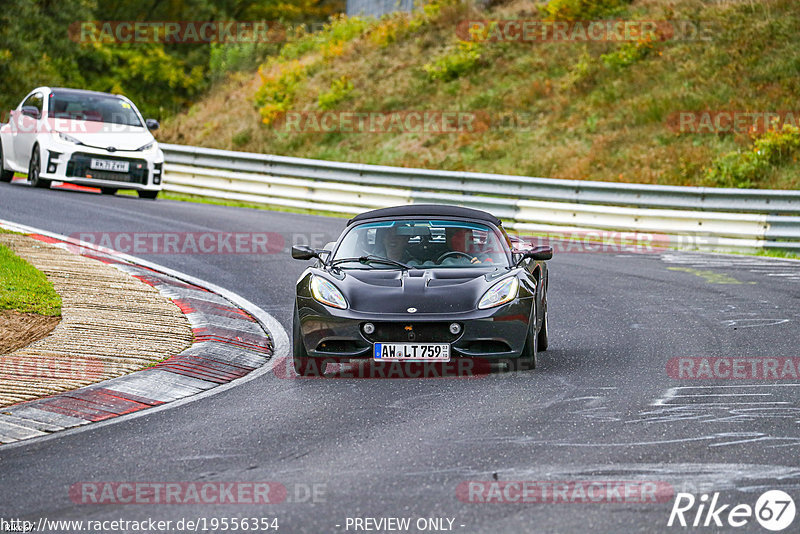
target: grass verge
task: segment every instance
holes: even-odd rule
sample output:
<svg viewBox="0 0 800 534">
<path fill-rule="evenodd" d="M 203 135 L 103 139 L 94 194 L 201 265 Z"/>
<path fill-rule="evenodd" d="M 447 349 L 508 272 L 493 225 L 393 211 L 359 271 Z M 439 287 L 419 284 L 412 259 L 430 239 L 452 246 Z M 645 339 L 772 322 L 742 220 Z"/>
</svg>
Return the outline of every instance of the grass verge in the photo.
<svg viewBox="0 0 800 534">
<path fill-rule="evenodd" d="M 531 20 L 541 17 L 542 0 L 510 0 L 502 2 L 467 2 L 435 0 L 417 15 L 394 14 L 383 19 L 337 19 L 324 30 L 286 45 L 281 53 L 266 58 L 260 72 L 240 73 L 222 81 L 186 112 L 164 121 L 158 140 L 214 148 L 370 164 L 630 183 L 794 189 L 800 187 L 800 150 L 795 132 L 785 142 L 760 132 L 765 122 L 733 128 L 679 127 L 682 114 L 736 111 L 760 114 L 794 110 L 800 93 L 800 14 L 796 0 L 733 1 L 669 0 L 605 1 L 616 10 L 597 15 L 598 2 L 563 0 L 547 2 L 547 8 L 564 18 L 566 6 L 589 10 L 567 15 L 574 20 L 614 19 L 669 22 L 680 30 L 683 21 L 702 34 L 702 38 L 666 29 L 655 38 L 629 42 L 568 40 L 563 42 L 468 39 L 459 29 L 469 20 Z M 476 126 L 446 133 L 432 127 L 359 129 L 346 121 L 346 113 L 470 112 Z M 329 131 L 313 122 L 295 123 L 276 119 L 286 112 L 328 113 L 334 126 Z M 777 149 L 775 157 L 757 155 L 764 142 Z"/>
<path fill-rule="evenodd" d="M 275 205 L 207 197 L 177 193 L 170 193 L 163 191 L 159 195 L 159 199 L 199 203 L 235 207 L 239 207 L 300 214 L 342 218 L 349 218 L 349 216 L 343 215 L 341 213 L 323 210 L 304 209 Z"/>
<path fill-rule="evenodd" d="M 0 309 L 4 309 L 50 316 L 61 316 L 61 299 L 43 273 L 21 258 L 17 256 L 7 247 L 0 245 Z"/>
</svg>

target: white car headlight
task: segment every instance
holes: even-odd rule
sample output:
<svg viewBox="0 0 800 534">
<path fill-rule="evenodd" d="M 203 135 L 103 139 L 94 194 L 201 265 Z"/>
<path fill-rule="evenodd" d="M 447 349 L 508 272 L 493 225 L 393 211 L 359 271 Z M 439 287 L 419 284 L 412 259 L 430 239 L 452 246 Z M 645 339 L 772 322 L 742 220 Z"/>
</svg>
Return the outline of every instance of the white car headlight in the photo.
<svg viewBox="0 0 800 534">
<path fill-rule="evenodd" d="M 66 142 L 80 145 L 84 143 L 74 137 L 64 133 L 58 132 L 54 132 L 59 138 L 61 140 Z"/>
<path fill-rule="evenodd" d="M 137 151 L 145 151 L 149 150 L 155 146 L 156 141 L 155 140 L 148 143 L 137 149 Z"/>
<path fill-rule="evenodd" d="M 485 309 L 494 307 L 503 304 L 512 300 L 518 295 L 519 283 L 516 277 L 513 276 L 500 281 L 488 289 L 482 297 L 478 305 L 478 309 Z"/>
<path fill-rule="evenodd" d="M 315 300 L 332 307 L 343 309 L 347 309 L 347 302 L 339 289 L 335 287 L 332 283 L 325 279 L 317 276 L 312 276 L 310 284 L 312 294 Z"/>
</svg>

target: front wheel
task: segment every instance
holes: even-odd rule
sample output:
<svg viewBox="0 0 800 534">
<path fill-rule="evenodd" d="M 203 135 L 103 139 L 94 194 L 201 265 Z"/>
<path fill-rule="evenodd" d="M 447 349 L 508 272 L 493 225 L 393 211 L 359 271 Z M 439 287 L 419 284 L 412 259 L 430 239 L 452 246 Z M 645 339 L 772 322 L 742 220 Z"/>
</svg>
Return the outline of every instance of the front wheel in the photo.
<svg viewBox="0 0 800 534">
<path fill-rule="evenodd" d="M 535 322 L 534 326 L 530 328 L 523 348 L 521 354 L 518 358 L 509 361 L 508 365 L 509 371 L 523 371 L 535 369 L 538 363 L 538 337 L 535 330 Z M 532 316 L 534 322 L 536 319 L 535 309 Z"/>
<path fill-rule="evenodd" d="M 546 351 L 548 347 L 549 342 L 548 337 L 549 336 L 548 329 L 548 316 L 547 297 L 545 292 L 543 300 L 543 305 L 544 309 L 542 326 L 541 327 L 537 337 L 537 351 Z"/>
<path fill-rule="evenodd" d="M 293 322 L 293 363 L 296 374 L 302 377 L 323 377 L 327 366 L 327 361 L 309 357 L 305 348 L 302 338 L 300 327 L 299 313 L 295 307 Z"/>
<path fill-rule="evenodd" d="M 139 190 L 138 193 L 139 198 L 155 200 L 157 197 L 159 193 L 159 191 L 151 191 Z"/>
<path fill-rule="evenodd" d="M 11 182 L 14 176 L 14 171 L 5 170 L 4 165 L 4 158 L 2 146 L 2 142 L 0 140 L 0 182 Z"/>
<path fill-rule="evenodd" d="M 41 167 L 41 161 L 38 146 L 35 146 L 32 153 L 29 165 L 28 174 L 28 180 L 33 187 L 40 188 L 49 188 L 51 184 L 51 181 L 40 177 Z"/>
</svg>

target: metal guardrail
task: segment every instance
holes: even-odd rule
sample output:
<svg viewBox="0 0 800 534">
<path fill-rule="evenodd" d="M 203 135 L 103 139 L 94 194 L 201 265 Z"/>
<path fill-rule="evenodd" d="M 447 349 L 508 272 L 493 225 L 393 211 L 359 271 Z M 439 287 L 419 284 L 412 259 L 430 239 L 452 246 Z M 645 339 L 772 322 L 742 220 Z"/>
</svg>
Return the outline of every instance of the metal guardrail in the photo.
<svg viewBox="0 0 800 534">
<path fill-rule="evenodd" d="M 770 248 L 800 249 L 800 191 L 723 189 L 614 183 L 430 170 L 335 162 L 165 144 L 160 144 L 166 158 L 164 185 L 166 191 L 299 208 L 323 210 L 351 214 L 382 206 L 428 202 L 458 204 L 487 210 L 507 221 L 509 226 L 520 231 L 543 233 L 598 230 L 665 234 L 697 239 L 674 239 L 684 248 L 735 250 Z"/>
</svg>

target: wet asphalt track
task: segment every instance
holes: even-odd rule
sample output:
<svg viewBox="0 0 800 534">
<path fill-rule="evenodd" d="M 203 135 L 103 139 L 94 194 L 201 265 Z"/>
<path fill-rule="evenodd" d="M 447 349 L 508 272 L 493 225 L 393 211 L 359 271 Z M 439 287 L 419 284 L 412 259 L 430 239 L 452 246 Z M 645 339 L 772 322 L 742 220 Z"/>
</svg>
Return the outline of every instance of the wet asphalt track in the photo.
<svg viewBox="0 0 800 534">
<path fill-rule="evenodd" d="M 676 491 L 721 492 L 720 502 L 753 504 L 765 489 L 784 489 L 800 504 L 800 380 L 674 380 L 665 372 L 669 358 L 691 356 L 800 357 L 800 262 L 668 252 L 659 254 L 561 253 L 552 260 L 549 297 L 551 349 L 540 355 L 540 368 L 533 372 L 497 374 L 470 379 L 408 380 L 329 379 L 297 380 L 271 374 L 210 398 L 128 421 L 46 441 L 0 451 L 0 518 L 111 520 L 277 517 L 281 532 L 345 532 L 347 517 L 452 518 L 455 532 L 643 532 L 689 530 L 665 527 L 673 503 L 585 504 L 479 504 L 459 501 L 455 489 L 464 481 L 648 481 L 668 484 Z M 265 211 L 74 192 L 33 190 L 23 183 L 0 184 L 0 218 L 65 234 L 80 232 L 278 232 L 286 241 L 322 243 L 339 235 L 345 220 Z M 277 481 L 289 488 L 288 502 L 270 505 L 79 505 L 67 495 L 72 484 L 88 481 Z M 147 259 L 204 279 L 241 294 L 290 327 L 294 283 L 305 266 L 285 253 L 264 255 L 141 255 Z M 316 483 L 323 492 L 312 505 L 293 495 Z M 754 520 L 737 532 L 764 532 Z"/>
</svg>

